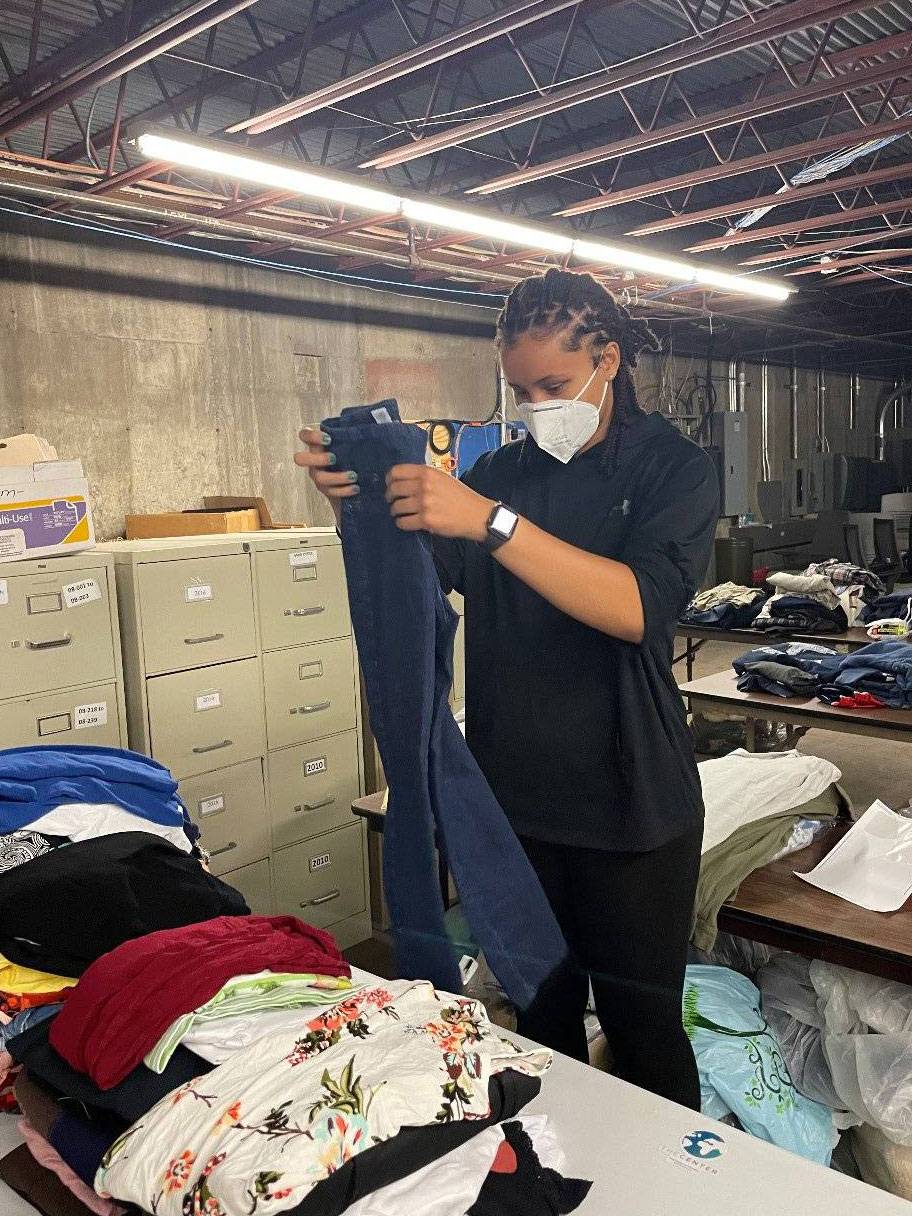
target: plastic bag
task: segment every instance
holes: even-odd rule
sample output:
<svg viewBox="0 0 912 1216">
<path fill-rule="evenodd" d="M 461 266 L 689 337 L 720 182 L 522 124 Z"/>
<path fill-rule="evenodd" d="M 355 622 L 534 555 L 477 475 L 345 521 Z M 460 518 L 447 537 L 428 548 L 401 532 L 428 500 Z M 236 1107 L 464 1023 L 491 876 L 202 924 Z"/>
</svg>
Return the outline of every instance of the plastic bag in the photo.
<svg viewBox="0 0 912 1216">
<path fill-rule="evenodd" d="M 795 1087 L 775 1035 L 761 1013 L 759 989 L 746 978 L 730 969 L 709 966 L 688 966 L 684 1000 L 684 1022 L 694 1050 L 700 1074 L 703 1113 L 717 1119 L 732 1112 L 747 1132 L 826 1166 L 838 1139 L 829 1108 L 802 1095 Z"/>
<path fill-rule="evenodd" d="M 734 935 L 719 932 L 713 950 L 706 952 L 691 948 L 688 961 L 705 965 L 728 967 L 752 979 L 778 952 L 775 948 Z"/>
<path fill-rule="evenodd" d="M 808 1098 L 825 1105 L 832 1110 L 835 1127 L 843 1130 L 856 1125 L 861 1120 L 848 1112 L 843 1101 L 835 1089 L 830 1068 L 823 1050 L 823 1016 L 818 1010 L 818 997 L 810 978 L 810 961 L 800 956 L 784 952 L 777 955 L 758 973 L 757 982 L 761 995 L 762 1012 L 777 1036 L 782 1053 L 797 1089 Z"/>
</svg>

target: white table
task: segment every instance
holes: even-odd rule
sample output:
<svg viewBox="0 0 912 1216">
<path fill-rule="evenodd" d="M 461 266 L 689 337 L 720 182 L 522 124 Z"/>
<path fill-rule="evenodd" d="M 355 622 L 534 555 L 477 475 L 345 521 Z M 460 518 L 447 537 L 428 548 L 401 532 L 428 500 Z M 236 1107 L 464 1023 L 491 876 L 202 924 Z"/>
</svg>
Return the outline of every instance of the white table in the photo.
<svg viewBox="0 0 912 1216">
<path fill-rule="evenodd" d="M 541 1095 L 522 1112 L 548 1115 L 567 1160 L 565 1174 L 593 1180 L 594 1185 L 578 1212 L 582 1216 L 826 1216 L 910 1216 L 912 1206 L 906 1201 L 822 1167 L 563 1056 L 556 1056 L 550 1072 L 544 1077 Z M 683 1151 L 681 1142 L 694 1131 L 708 1131 L 722 1138 L 720 1157 L 699 1161 Z M 530 1046 L 529 1042 L 511 1034 L 514 1041 Z"/>
</svg>

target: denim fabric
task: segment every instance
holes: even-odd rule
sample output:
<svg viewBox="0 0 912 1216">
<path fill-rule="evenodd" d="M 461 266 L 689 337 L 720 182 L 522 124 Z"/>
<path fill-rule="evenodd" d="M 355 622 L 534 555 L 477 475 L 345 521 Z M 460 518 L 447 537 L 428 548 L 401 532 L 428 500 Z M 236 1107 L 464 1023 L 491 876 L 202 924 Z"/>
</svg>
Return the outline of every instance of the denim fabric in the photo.
<svg viewBox="0 0 912 1216">
<path fill-rule="evenodd" d="M 733 661 L 733 667 L 739 676 L 743 675 L 758 662 L 762 663 L 771 662 L 797 668 L 809 674 L 816 676 L 820 683 L 826 683 L 834 678 L 846 656 L 837 652 L 831 648 L 810 643 L 794 642 L 785 642 L 758 647 L 749 651 Z"/>
<path fill-rule="evenodd" d="M 31 1007 L 21 1012 L 8 1023 L 0 1027 L 0 1048 L 5 1049 L 9 1041 L 29 1028 L 56 1015 L 62 1007 L 62 1003 L 53 1003 L 45 1005 Z"/>
<path fill-rule="evenodd" d="M 833 683 L 835 690 L 842 695 L 863 692 L 871 693 L 891 708 L 906 709 L 912 708 L 912 645 L 904 641 L 888 640 L 875 643 L 844 657 Z"/>
<path fill-rule="evenodd" d="M 895 617 L 903 617 L 909 609 L 909 603 L 912 598 L 912 588 L 906 588 L 900 591 L 881 596 L 862 610 L 861 621 L 866 624 L 879 620 Z"/>
<path fill-rule="evenodd" d="M 390 789 L 384 836 L 384 885 L 402 976 L 430 978 L 436 986 L 459 993 L 462 983 L 454 951 L 447 938 L 434 855 L 436 825 L 472 932 L 503 988 L 521 1009 L 529 1005 L 544 982 L 566 958 L 567 948 L 541 886 L 501 808 L 468 749 L 448 704 L 457 618 L 444 596 L 436 574 L 429 536 L 397 529 L 384 497 L 386 472 L 397 463 L 424 463 L 426 438 L 421 428 L 400 423 L 396 401 L 388 400 L 374 406 L 354 407 L 322 423 L 337 458 L 336 469 L 357 471 L 361 494 L 343 501 L 341 534 L 353 623 L 366 685 L 372 728 L 377 741 Z"/>
<path fill-rule="evenodd" d="M 733 630 L 750 628 L 765 602 L 759 598 L 756 603 L 747 605 L 728 603 L 721 603 L 707 609 L 687 609 L 680 618 L 681 624 Z"/>
</svg>

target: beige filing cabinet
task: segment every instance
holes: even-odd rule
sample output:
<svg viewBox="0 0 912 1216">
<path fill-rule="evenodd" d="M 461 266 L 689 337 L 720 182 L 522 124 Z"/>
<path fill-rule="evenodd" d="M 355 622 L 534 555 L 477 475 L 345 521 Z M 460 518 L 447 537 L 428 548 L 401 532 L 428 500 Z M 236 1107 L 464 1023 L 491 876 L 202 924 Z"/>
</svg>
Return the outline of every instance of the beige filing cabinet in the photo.
<svg viewBox="0 0 912 1216">
<path fill-rule="evenodd" d="M 126 746 L 127 740 L 116 592 L 113 561 L 109 555 L 93 549 L 77 555 L 0 563 L 0 748 L 40 745 Z"/>
<path fill-rule="evenodd" d="M 358 679 L 340 543 L 332 529 L 295 529 L 219 537 L 198 537 L 122 542 L 107 546 L 117 566 L 130 744 L 169 766 L 189 812 L 200 828 L 215 871 L 239 889 L 255 912 L 290 913 L 332 932 L 343 948 L 371 936 L 365 826 L 351 815 L 351 803 L 363 790 Z"/>
</svg>

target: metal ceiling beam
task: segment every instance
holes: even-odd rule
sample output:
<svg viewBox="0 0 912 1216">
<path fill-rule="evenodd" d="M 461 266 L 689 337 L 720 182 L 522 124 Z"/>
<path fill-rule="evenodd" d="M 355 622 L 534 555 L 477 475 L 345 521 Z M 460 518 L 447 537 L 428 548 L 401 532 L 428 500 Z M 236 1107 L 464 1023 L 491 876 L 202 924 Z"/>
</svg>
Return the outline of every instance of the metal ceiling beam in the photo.
<svg viewBox="0 0 912 1216">
<path fill-rule="evenodd" d="M 35 64 L 33 70 L 20 73 L 0 87 L 0 105 L 28 95 L 39 87 L 63 75 L 74 67 L 91 59 L 107 47 L 122 40 L 124 34 L 123 9 L 89 29 L 60 50 Z M 136 23 L 155 20 L 160 16 L 173 10 L 175 0 L 149 0 L 140 8 L 134 6 L 135 19 Z"/>
<path fill-rule="evenodd" d="M 905 118 L 848 132 L 841 132 L 819 140 L 813 140 L 718 164 L 586 199 L 565 208 L 555 214 L 562 217 L 570 217 L 640 201 L 657 196 L 747 174 L 772 167 L 840 150 L 856 141 L 860 142 L 912 131 L 912 114 Z"/>
<path fill-rule="evenodd" d="M 843 177 L 829 179 L 779 192 L 728 202 L 709 208 L 669 217 L 643 225 L 628 232 L 627 236 L 643 236 L 692 226 L 752 211 L 761 207 L 777 207 L 801 203 L 845 190 L 858 189 L 912 177 L 912 162 L 906 164 L 892 165 L 880 170 L 872 170 Z"/>
<path fill-rule="evenodd" d="M 516 3 L 460 28 L 452 29 L 440 37 L 417 45 L 398 55 L 330 85 L 228 128 L 231 133 L 245 132 L 260 134 L 331 105 L 336 105 L 379 85 L 383 85 L 485 43 L 493 39 L 579 4 L 581 0 L 521 0 Z"/>
<path fill-rule="evenodd" d="M 838 278 L 835 283 L 847 285 L 874 280 L 883 280 L 885 275 L 877 273 L 874 269 Z M 908 266 L 890 268 L 894 274 L 906 273 L 911 276 L 904 282 L 896 281 L 892 285 L 901 289 L 905 287 L 912 287 L 912 263 Z"/>
<path fill-rule="evenodd" d="M 256 77 L 300 55 L 309 46 L 325 46 L 388 11 L 391 0 L 365 0 L 363 3 L 318 23 L 312 31 L 305 30 L 294 34 L 232 66 L 232 70 L 247 76 Z M 241 77 L 230 77 L 215 72 L 212 76 L 175 94 L 171 98 L 123 119 L 122 135 L 126 137 L 171 115 L 173 105 L 183 109 L 190 108 L 211 96 L 229 97 L 244 96 L 249 92 L 251 82 Z M 60 160 L 71 160 L 84 155 L 84 147 L 78 141 L 56 153 Z M 92 140 L 96 149 L 107 147 L 114 131 L 108 127 L 93 133 Z"/>
<path fill-rule="evenodd" d="M 901 257 L 912 257 L 912 248 L 871 251 L 865 254 L 836 259 L 826 262 L 821 261 L 808 266 L 801 267 L 783 272 L 786 277 L 800 277 L 814 274 L 824 276 L 824 280 L 836 270 L 868 264 L 875 260 L 879 262 L 883 261 L 894 260 Z"/>
<path fill-rule="evenodd" d="M 618 141 L 568 155 L 545 163 L 534 165 L 471 188 L 466 193 L 489 194 L 625 156 L 774 114 L 831 99 L 846 91 L 874 85 L 912 72 L 912 60 L 907 59 L 841 74 L 835 79 L 762 97 L 727 109 L 704 114 Z"/>
<path fill-rule="evenodd" d="M 117 78 L 254 4 L 258 0 L 197 0 L 191 6 L 167 18 L 42 91 L 35 97 L 23 101 L 0 116 L 0 138 L 5 137 L 86 93 Z"/>
<path fill-rule="evenodd" d="M 909 237 L 912 229 L 895 226 L 861 234 L 802 245 L 797 244 L 752 257 L 739 263 L 744 266 L 770 265 L 776 263 L 792 261 L 821 254 L 841 251 L 882 241 L 894 240 L 903 237 Z"/>
<path fill-rule="evenodd" d="M 773 38 L 795 32 L 817 22 L 831 20 L 866 7 L 864 0 L 841 0 L 837 3 L 820 0 L 796 0 L 789 4 L 771 8 L 759 16 L 751 15 L 736 19 L 710 32 L 697 34 L 625 64 L 616 64 L 600 79 L 581 82 L 554 91 L 540 98 L 519 104 L 490 116 L 476 119 L 432 136 L 426 136 L 402 147 L 394 148 L 364 162 L 363 168 L 389 168 L 467 141 L 481 138 L 566 109 L 600 99 L 685 69 L 705 64 L 723 56 L 752 48 Z"/>
<path fill-rule="evenodd" d="M 820 216 L 813 216 L 768 227 L 759 227 L 702 241 L 687 247 L 687 252 L 704 252 L 757 242 L 762 240 L 797 234 L 822 228 L 855 223 L 912 208 L 912 196 L 877 203 L 870 206 L 848 209 Z"/>
<path fill-rule="evenodd" d="M 224 218 L 234 215 L 245 214 L 268 207 L 293 197 L 300 197 L 293 192 L 282 190 L 272 190 L 215 208 L 205 208 L 200 211 L 201 215 Z M 169 239 L 191 232 L 194 226 L 192 222 L 171 225 L 166 225 L 154 230 L 152 234 L 162 239 Z"/>
</svg>

